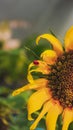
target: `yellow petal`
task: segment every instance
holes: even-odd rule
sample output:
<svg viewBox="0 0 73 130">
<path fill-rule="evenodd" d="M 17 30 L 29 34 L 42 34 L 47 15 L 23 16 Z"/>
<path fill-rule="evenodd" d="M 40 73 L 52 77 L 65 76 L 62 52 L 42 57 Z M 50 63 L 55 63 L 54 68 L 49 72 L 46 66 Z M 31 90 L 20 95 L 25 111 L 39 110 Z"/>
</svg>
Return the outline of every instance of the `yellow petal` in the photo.
<svg viewBox="0 0 73 130">
<path fill-rule="evenodd" d="M 71 50 L 73 50 L 73 25 L 67 32 L 65 38 L 65 48 L 67 52 Z"/>
<path fill-rule="evenodd" d="M 55 63 L 57 59 L 57 55 L 55 51 L 51 50 L 48 50 L 44 51 L 41 55 L 41 56 L 46 63 L 51 65 Z"/>
<path fill-rule="evenodd" d="M 52 104 L 51 100 L 45 103 L 41 112 L 33 124 L 31 125 L 30 130 L 35 130 L 35 129 L 39 122 L 43 117 L 49 110 L 50 108 L 51 110 Z"/>
<path fill-rule="evenodd" d="M 28 68 L 28 73 L 27 78 L 30 83 L 33 83 L 34 80 L 31 73 L 34 72 L 41 72 L 43 74 L 49 74 L 50 70 L 50 68 L 47 64 L 46 62 L 37 60 L 38 64 L 39 65 L 36 65 L 33 63 L 30 64 Z M 31 68 L 33 67 L 37 67 L 35 69 Z"/>
<path fill-rule="evenodd" d="M 30 74 L 34 71 L 29 71 L 27 75 L 27 78 L 28 82 L 33 83 L 34 81 L 32 74 Z"/>
<path fill-rule="evenodd" d="M 31 114 L 35 112 L 40 109 L 45 102 L 46 101 L 51 98 L 51 95 L 48 88 L 44 88 L 39 90 L 33 94 L 32 93 L 32 97 L 31 95 L 28 101 L 28 106 L 27 104 L 28 108 L 28 119 L 31 120 L 32 120 Z"/>
<path fill-rule="evenodd" d="M 59 114 L 61 114 L 62 110 L 62 107 L 57 103 L 56 105 L 54 102 L 51 108 L 48 112 L 46 119 L 46 122 L 47 130 L 55 130 L 56 128 L 56 124 Z"/>
<path fill-rule="evenodd" d="M 63 126 L 62 130 L 68 130 L 69 125 L 73 120 L 73 109 L 68 109 L 67 107 L 64 111 L 63 116 Z"/>
<path fill-rule="evenodd" d="M 35 81 L 31 84 L 29 84 L 25 85 L 25 86 L 13 91 L 12 96 L 15 96 L 25 91 L 33 89 L 36 90 L 40 88 L 43 88 L 48 86 L 48 80 L 47 80 L 43 78 L 38 78 L 40 79 L 34 80 Z"/>
<path fill-rule="evenodd" d="M 2 121 L 5 125 L 9 125 L 9 123 L 3 116 Z"/>
<path fill-rule="evenodd" d="M 52 35 L 50 34 L 45 34 L 38 36 L 36 40 L 37 45 L 39 41 L 41 38 L 47 39 L 52 45 L 54 50 L 56 51 L 57 55 L 59 55 L 63 54 L 63 50 L 61 42 L 56 38 Z"/>
<path fill-rule="evenodd" d="M 29 66 L 28 69 L 28 73 L 27 78 L 30 83 L 33 83 L 34 81 L 34 80 L 31 74 L 32 71 L 31 68 L 34 67 L 33 61 Z"/>
<path fill-rule="evenodd" d="M 39 64 L 37 70 L 36 68 L 37 71 L 42 73 L 43 74 L 49 74 L 50 70 L 50 68 L 47 64 L 47 63 L 43 61 L 39 61 Z"/>
</svg>

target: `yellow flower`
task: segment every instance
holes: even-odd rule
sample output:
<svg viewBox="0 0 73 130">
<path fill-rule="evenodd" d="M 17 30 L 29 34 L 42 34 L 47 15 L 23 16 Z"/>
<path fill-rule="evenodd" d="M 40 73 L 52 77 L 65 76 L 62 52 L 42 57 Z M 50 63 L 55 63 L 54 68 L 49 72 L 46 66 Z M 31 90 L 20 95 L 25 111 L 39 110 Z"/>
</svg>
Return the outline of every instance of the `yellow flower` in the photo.
<svg viewBox="0 0 73 130">
<path fill-rule="evenodd" d="M 31 114 L 41 109 L 42 108 L 41 112 L 40 113 L 37 118 L 32 125 L 31 124 L 30 130 L 35 130 L 36 127 L 39 122 L 46 113 L 46 119 L 45 117 L 47 130 L 55 130 L 56 128 L 56 123 L 59 115 L 62 114 L 63 123 L 62 130 L 68 130 L 69 125 L 73 120 L 73 27 L 71 27 L 67 32 L 64 41 L 64 50 L 61 43 L 61 42 L 51 34 L 44 34 L 40 36 L 36 39 L 36 43 L 38 44 L 39 40 L 42 38 L 44 38 L 48 40 L 52 46 L 53 48 L 53 50 L 47 50 L 42 53 L 40 57 L 42 58 L 42 60 L 38 60 L 32 61 L 34 62 L 30 64 L 28 70 L 28 75 L 27 77 L 29 82 L 30 83 L 25 86 L 16 90 L 13 92 L 13 96 L 14 96 L 26 90 L 34 89 L 36 92 L 33 93 L 30 97 L 28 101 L 27 107 L 28 109 L 28 118 L 29 120 L 33 120 Z M 35 80 L 32 75 L 32 72 L 41 72 L 41 76 L 42 75 L 44 74 L 44 78 L 42 77 Z"/>
</svg>

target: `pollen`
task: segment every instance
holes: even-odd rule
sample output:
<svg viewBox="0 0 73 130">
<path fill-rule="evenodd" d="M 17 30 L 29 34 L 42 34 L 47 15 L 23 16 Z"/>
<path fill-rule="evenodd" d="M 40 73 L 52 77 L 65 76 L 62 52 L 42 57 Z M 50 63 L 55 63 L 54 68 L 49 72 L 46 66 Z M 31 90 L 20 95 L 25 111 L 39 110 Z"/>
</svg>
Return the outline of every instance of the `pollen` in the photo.
<svg viewBox="0 0 73 130">
<path fill-rule="evenodd" d="M 54 99 L 59 101 L 61 105 L 65 108 L 67 107 L 72 108 L 73 106 L 73 51 L 69 51 L 71 52 L 65 52 L 62 56 L 58 57 L 56 62 L 55 64 L 51 66 L 51 72 L 48 76 L 49 83 L 52 94 L 52 96 Z"/>
</svg>

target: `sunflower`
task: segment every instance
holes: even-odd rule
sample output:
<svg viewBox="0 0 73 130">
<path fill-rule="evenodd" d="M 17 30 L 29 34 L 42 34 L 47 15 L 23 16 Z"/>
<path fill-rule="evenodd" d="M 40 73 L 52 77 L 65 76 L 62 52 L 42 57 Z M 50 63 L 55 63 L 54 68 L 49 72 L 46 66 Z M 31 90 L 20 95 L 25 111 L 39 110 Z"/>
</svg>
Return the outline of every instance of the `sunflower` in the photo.
<svg viewBox="0 0 73 130">
<path fill-rule="evenodd" d="M 62 115 L 62 120 L 63 124 L 62 126 L 62 130 L 68 130 L 69 125 L 73 120 L 73 27 L 71 27 L 66 33 L 64 41 L 64 45 L 54 36 L 51 34 L 44 34 L 37 37 L 36 42 L 38 44 L 40 39 L 43 38 L 49 41 L 49 42 L 52 46 L 53 49 L 51 50 L 46 50 L 41 54 L 40 59 L 41 60 L 35 60 L 29 65 L 28 69 L 28 73 L 27 77 L 29 82 L 29 84 L 25 85 L 25 86 L 14 91 L 12 94 L 14 96 L 26 90 L 31 90 L 31 89 L 35 90 L 33 94 L 30 97 L 27 104 L 28 114 L 28 118 L 29 120 L 33 120 L 32 115 L 32 113 L 34 113 L 39 110 L 40 110 L 40 112 L 38 116 L 32 125 L 31 124 L 30 130 L 35 130 L 39 122 L 43 117 L 45 115 L 46 126 L 47 130 L 55 130 L 57 121 L 59 115 Z M 41 77 L 36 79 L 34 79 L 32 73 L 35 72 L 39 72 L 41 73 Z"/>
</svg>

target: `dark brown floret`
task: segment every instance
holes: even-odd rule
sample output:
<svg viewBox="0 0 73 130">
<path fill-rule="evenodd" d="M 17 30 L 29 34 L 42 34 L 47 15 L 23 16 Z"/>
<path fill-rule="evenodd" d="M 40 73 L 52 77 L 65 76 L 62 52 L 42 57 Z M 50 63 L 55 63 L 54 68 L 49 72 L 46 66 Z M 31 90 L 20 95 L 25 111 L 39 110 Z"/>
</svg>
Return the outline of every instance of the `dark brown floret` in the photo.
<svg viewBox="0 0 73 130">
<path fill-rule="evenodd" d="M 48 80 L 51 82 L 49 83 L 53 98 L 57 100 L 59 100 L 60 104 L 65 108 L 66 107 L 73 107 L 73 51 L 69 51 L 71 52 L 66 52 L 60 57 L 58 57 L 57 62 L 53 65 L 51 67 L 51 72 L 48 76 Z"/>
</svg>

